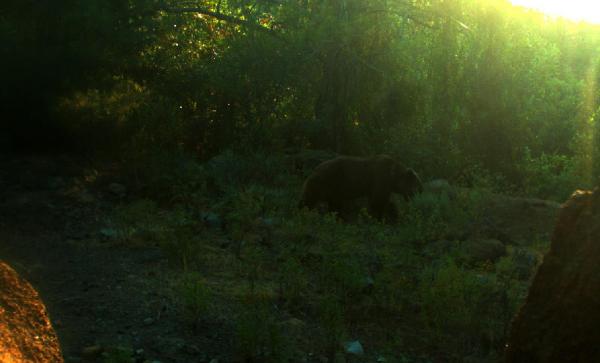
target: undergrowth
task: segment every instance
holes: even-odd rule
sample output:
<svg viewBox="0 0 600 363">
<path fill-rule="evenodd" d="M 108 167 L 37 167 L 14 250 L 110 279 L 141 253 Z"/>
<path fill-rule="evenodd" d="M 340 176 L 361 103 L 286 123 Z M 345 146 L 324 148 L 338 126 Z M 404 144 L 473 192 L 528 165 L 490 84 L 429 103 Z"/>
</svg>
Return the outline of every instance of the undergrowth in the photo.
<svg viewBox="0 0 600 363">
<path fill-rule="evenodd" d="M 498 263 L 465 264 L 458 249 L 463 235 L 483 218 L 483 208 L 491 194 L 483 189 L 453 189 L 422 193 L 409 202 L 396 201 L 400 211 L 398 224 L 382 224 L 371 218 L 363 209 L 352 222 L 342 222 L 336 216 L 296 208 L 303 175 L 282 167 L 281 156 L 238 156 L 226 153 L 202 165 L 189 165 L 185 168 L 194 174 L 189 181 L 180 180 L 170 185 L 167 205 L 149 199 L 130 202 L 116 209 L 109 222 L 117 239 L 124 243 L 147 243 L 157 245 L 165 251 L 174 269 L 183 271 L 174 291 L 182 305 L 183 319 L 191 324 L 215 314 L 220 305 L 230 305 L 235 313 L 225 318 L 231 321 L 232 354 L 241 360 L 268 362 L 327 360 L 332 362 L 341 360 L 345 353 L 344 342 L 359 340 L 368 356 L 393 362 L 456 361 L 496 361 L 500 359 L 510 320 L 525 295 L 531 273 L 537 262 L 535 250 L 511 249 Z M 284 323 L 290 319 L 300 321 L 305 328 L 292 340 Z M 534 262 L 521 273 L 515 261 L 526 260 L 532 254 Z M 446 239 L 449 249 L 431 252 L 430 247 Z M 188 178 L 185 173 L 175 178 Z"/>
</svg>

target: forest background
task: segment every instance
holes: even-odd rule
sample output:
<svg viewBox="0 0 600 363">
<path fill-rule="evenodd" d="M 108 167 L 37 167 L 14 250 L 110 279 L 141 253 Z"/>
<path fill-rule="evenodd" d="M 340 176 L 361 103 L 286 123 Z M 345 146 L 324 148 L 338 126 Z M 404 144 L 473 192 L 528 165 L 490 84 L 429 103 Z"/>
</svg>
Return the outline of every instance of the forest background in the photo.
<svg viewBox="0 0 600 363">
<path fill-rule="evenodd" d="M 255 153 L 311 148 L 360 155 L 388 152 L 413 167 L 426 178 L 441 178 L 467 185 L 481 183 L 518 193 L 563 201 L 575 187 L 589 187 L 599 174 L 597 137 L 599 104 L 600 31 L 598 26 L 548 18 L 541 14 L 513 7 L 508 1 L 413 1 L 297 0 L 171 2 L 140 0 L 132 1 L 64 1 L 57 3 L 10 2 L 4 5 L 1 17 L 3 127 L 1 147 L 7 149 L 61 149 L 136 161 L 181 152 L 204 161 L 226 150 Z"/>
</svg>

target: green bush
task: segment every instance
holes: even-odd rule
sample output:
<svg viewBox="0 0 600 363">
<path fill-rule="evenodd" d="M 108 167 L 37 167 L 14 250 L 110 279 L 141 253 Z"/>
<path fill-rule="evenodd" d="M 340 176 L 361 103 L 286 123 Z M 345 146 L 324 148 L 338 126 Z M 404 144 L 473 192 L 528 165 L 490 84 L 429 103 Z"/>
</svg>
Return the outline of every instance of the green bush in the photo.
<svg viewBox="0 0 600 363">
<path fill-rule="evenodd" d="M 525 195 L 532 196 L 544 199 L 549 199 L 561 202 L 567 199 L 576 188 L 581 188 L 585 178 L 578 174 L 576 168 L 577 164 L 574 159 L 565 155 L 555 154 L 542 154 L 537 157 L 533 157 L 528 151 L 521 165 L 524 175 Z"/>
<path fill-rule="evenodd" d="M 291 307 L 298 307 L 302 305 L 304 299 L 308 298 L 308 294 L 309 282 L 307 274 L 297 256 L 292 255 L 282 258 L 278 273 L 279 287 L 281 298 Z"/>
<path fill-rule="evenodd" d="M 243 361 L 247 361 L 273 363 L 285 362 L 292 356 L 292 342 L 288 340 L 286 333 L 276 319 L 276 312 L 270 308 L 269 298 L 261 295 L 250 293 L 243 302 L 235 323 L 236 327 L 236 340 L 235 345 L 237 358 Z"/>
<path fill-rule="evenodd" d="M 476 220 L 485 201 L 485 193 L 477 189 L 470 190 L 458 189 L 449 194 L 446 190 L 439 193 L 426 192 L 416 195 L 411 202 L 405 204 L 406 208 L 401 209 L 399 221 L 398 232 L 405 241 L 419 242 L 423 243 L 440 239 L 449 238 L 462 234 L 467 227 Z"/>
<path fill-rule="evenodd" d="M 452 259 L 447 259 L 440 264 L 424 268 L 421 274 L 419 284 L 419 296 L 422 306 L 422 317 L 432 349 L 440 350 L 455 360 L 471 355 L 482 358 L 497 354 L 502 348 L 508 323 L 512 312 L 504 286 L 498 282 L 495 275 L 474 270 L 467 270 L 458 266 Z"/>
<path fill-rule="evenodd" d="M 164 204 L 185 204 L 194 206 L 203 205 L 209 201 L 212 193 L 209 176 L 205 168 L 188 155 L 179 151 L 169 151 L 158 149 L 150 150 L 133 148 L 124 161 L 124 171 L 130 183 L 138 193 L 158 201 Z"/>
<path fill-rule="evenodd" d="M 205 163 L 206 170 L 213 179 L 215 184 L 224 191 L 224 188 L 232 187 L 236 188 L 242 185 L 247 185 L 252 183 L 270 186 L 285 185 L 281 183 L 287 181 L 284 172 L 288 170 L 285 164 L 285 160 L 279 155 L 271 155 L 255 151 L 249 154 L 241 154 L 228 149 L 214 157 Z"/>
<path fill-rule="evenodd" d="M 185 210 L 180 208 L 172 211 L 168 214 L 165 214 L 159 224 L 160 228 L 159 239 L 159 246 L 165 251 L 171 262 L 174 262 L 182 267 L 185 272 L 197 266 L 202 256 L 201 251 L 204 245 L 205 229 L 190 213 Z"/>
<path fill-rule="evenodd" d="M 185 314 L 194 324 L 207 315 L 211 305 L 211 296 L 210 291 L 205 282 L 197 272 L 186 272 L 181 279 L 177 290 L 183 304 Z"/>
<path fill-rule="evenodd" d="M 344 312 L 344 305 L 339 302 L 339 297 L 329 294 L 325 294 L 317 300 L 317 315 L 320 322 L 319 326 L 321 333 L 321 347 L 326 357 L 332 362 L 336 362 L 337 353 L 339 352 L 341 344 L 347 333 L 347 329 L 343 312 Z"/>
</svg>

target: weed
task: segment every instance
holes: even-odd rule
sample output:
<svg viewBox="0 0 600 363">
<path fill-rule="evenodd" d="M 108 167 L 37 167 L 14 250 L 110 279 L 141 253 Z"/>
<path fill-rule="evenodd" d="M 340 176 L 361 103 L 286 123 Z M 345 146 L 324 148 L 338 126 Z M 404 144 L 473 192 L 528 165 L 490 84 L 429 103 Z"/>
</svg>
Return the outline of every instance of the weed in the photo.
<svg viewBox="0 0 600 363">
<path fill-rule="evenodd" d="M 211 294 L 209 289 L 198 273 L 190 272 L 186 272 L 183 276 L 178 287 L 180 297 L 181 297 L 186 315 L 191 321 L 195 323 L 207 314 L 209 310 Z"/>
<path fill-rule="evenodd" d="M 246 296 L 236 322 L 236 354 L 240 360 L 248 362 L 257 362 L 274 363 L 285 362 L 291 356 L 292 346 L 281 326 L 276 320 L 276 315 L 272 308 L 268 297 L 251 293 Z"/>
</svg>

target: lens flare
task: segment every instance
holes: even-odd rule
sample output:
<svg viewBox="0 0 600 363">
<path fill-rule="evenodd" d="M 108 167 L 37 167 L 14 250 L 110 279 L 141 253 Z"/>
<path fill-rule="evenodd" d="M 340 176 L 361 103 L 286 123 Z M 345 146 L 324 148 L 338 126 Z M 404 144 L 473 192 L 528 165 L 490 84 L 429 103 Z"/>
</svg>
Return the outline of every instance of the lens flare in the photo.
<svg viewBox="0 0 600 363">
<path fill-rule="evenodd" d="M 514 5 L 521 6 L 538 10 L 548 15 L 553 16 L 562 17 L 576 21 L 585 21 L 591 23 L 600 24 L 600 3 L 596 0 L 572 0 L 568 1 L 562 0 L 510 0 Z"/>
</svg>

